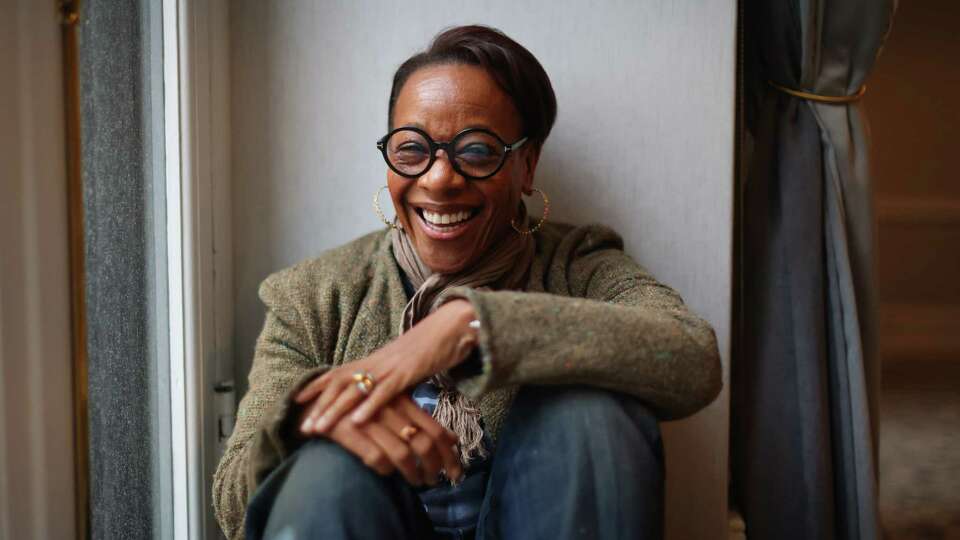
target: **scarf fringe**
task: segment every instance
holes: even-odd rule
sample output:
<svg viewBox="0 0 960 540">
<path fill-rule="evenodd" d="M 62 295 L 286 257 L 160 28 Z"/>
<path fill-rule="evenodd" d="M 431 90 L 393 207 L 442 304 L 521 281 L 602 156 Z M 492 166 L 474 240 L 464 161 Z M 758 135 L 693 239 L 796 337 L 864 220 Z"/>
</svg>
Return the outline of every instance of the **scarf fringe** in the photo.
<svg viewBox="0 0 960 540">
<path fill-rule="evenodd" d="M 430 380 L 440 389 L 437 404 L 433 412 L 433 418 L 442 426 L 456 433 L 459 439 L 459 458 L 465 469 L 473 458 L 486 458 L 489 454 L 483 443 L 483 430 L 480 424 L 481 416 L 480 409 L 468 398 L 456 390 L 453 382 L 447 374 L 437 374 Z"/>
</svg>

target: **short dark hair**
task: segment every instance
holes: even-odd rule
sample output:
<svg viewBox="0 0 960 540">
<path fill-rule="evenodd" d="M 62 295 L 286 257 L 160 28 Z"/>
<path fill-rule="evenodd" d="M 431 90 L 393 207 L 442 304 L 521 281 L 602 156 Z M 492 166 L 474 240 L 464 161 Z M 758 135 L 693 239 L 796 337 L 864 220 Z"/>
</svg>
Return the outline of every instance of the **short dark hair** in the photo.
<svg viewBox="0 0 960 540">
<path fill-rule="evenodd" d="M 427 49 L 410 57 L 395 71 L 388 108 L 388 126 L 392 129 L 394 108 L 402 87 L 414 72 L 427 66 L 445 64 L 459 64 L 476 65 L 487 71 L 500 87 L 512 100 L 522 120 L 523 133 L 535 147 L 540 148 L 548 136 L 556 117 L 556 99 L 549 77 L 537 59 L 524 47 L 497 29 L 479 25 L 467 25 L 448 29 L 437 35 Z"/>
</svg>

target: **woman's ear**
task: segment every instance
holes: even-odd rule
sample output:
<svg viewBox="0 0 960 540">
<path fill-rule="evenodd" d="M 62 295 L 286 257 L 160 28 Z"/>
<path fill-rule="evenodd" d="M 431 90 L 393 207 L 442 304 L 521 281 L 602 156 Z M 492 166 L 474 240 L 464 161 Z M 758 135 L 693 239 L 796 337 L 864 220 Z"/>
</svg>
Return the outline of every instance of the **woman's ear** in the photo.
<svg viewBox="0 0 960 540">
<path fill-rule="evenodd" d="M 533 185 L 536 168 L 539 160 L 540 152 L 540 148 L 531 148 L 524 149 L 520 157 L 522 156 L 521 162 L 523 167 L 522 174 L 523 175 L 521 188 L 523 193 L 528 196 L 533 194 Z"/>
</svg>

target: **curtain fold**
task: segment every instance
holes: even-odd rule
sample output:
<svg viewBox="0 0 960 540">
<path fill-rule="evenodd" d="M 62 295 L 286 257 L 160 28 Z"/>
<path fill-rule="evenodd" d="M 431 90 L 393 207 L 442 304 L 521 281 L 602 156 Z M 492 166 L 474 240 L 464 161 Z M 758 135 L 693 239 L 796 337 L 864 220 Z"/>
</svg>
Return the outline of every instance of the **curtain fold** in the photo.
<svg viewBox="0 0 960 540">
<path fill-rule="evenodd" d="M 856 95 L 868 76 L 890 27 L 897 0 L 865 0 L 769 2 L 765 0 L 745 0 L 745 117 L 750 153 L 742 195 L 741 354 L 733 363 L 731 437 L 733 495 L 745 519 L 748 539 L 870 539 L 878 537 L 876 458 L 879 370 L 876 346 L 873 207 L 868 158 L 869 136 L 861 103 L 827 103 L 801 98 L 774 88 L 770 83 L 827 97 Z"/>
</svg>

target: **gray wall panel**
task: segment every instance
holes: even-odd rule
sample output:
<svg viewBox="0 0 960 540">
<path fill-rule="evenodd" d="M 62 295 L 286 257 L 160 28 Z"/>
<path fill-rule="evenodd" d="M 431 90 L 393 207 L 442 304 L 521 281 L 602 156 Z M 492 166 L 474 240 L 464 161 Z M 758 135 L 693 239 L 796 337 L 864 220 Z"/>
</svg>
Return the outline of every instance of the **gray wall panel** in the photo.
<svg viewBox="0 0 960 540">
<path fill-rule="evenodd" d="M 267 274 L 379 227 L 369 202 L 374 190 L 385 183 L 385 166 L 372 143 L 385 132 L 387 96 L 393 70 L 441 29 L 454 24 L 478 22 L 497 26 L 529 48 L 542 62 L 553 81 L 559 104 L 558 121 L 545 147 L 535 183 L 551 195 L 555 219 L 574 222 L 602 221 L 624 233 L 629 253 L 682 293 L 686 301 L 715 324 L 725 359 L 729 345 L 733 186 L 734 97 L 736 2 L 648 0 L 637 2 L 494 2 L 238 2 L 231 5 L 233 232 L 236 323 L 237 378 L 242 392 L 264 311 L 256 296 L 257 285 Z M 694 419 L 666 426 L 668 453 L 668 528 L 673 538 L 708 538 L 716 536 L 726 522 L 727 395 Z"/>
</svg>

